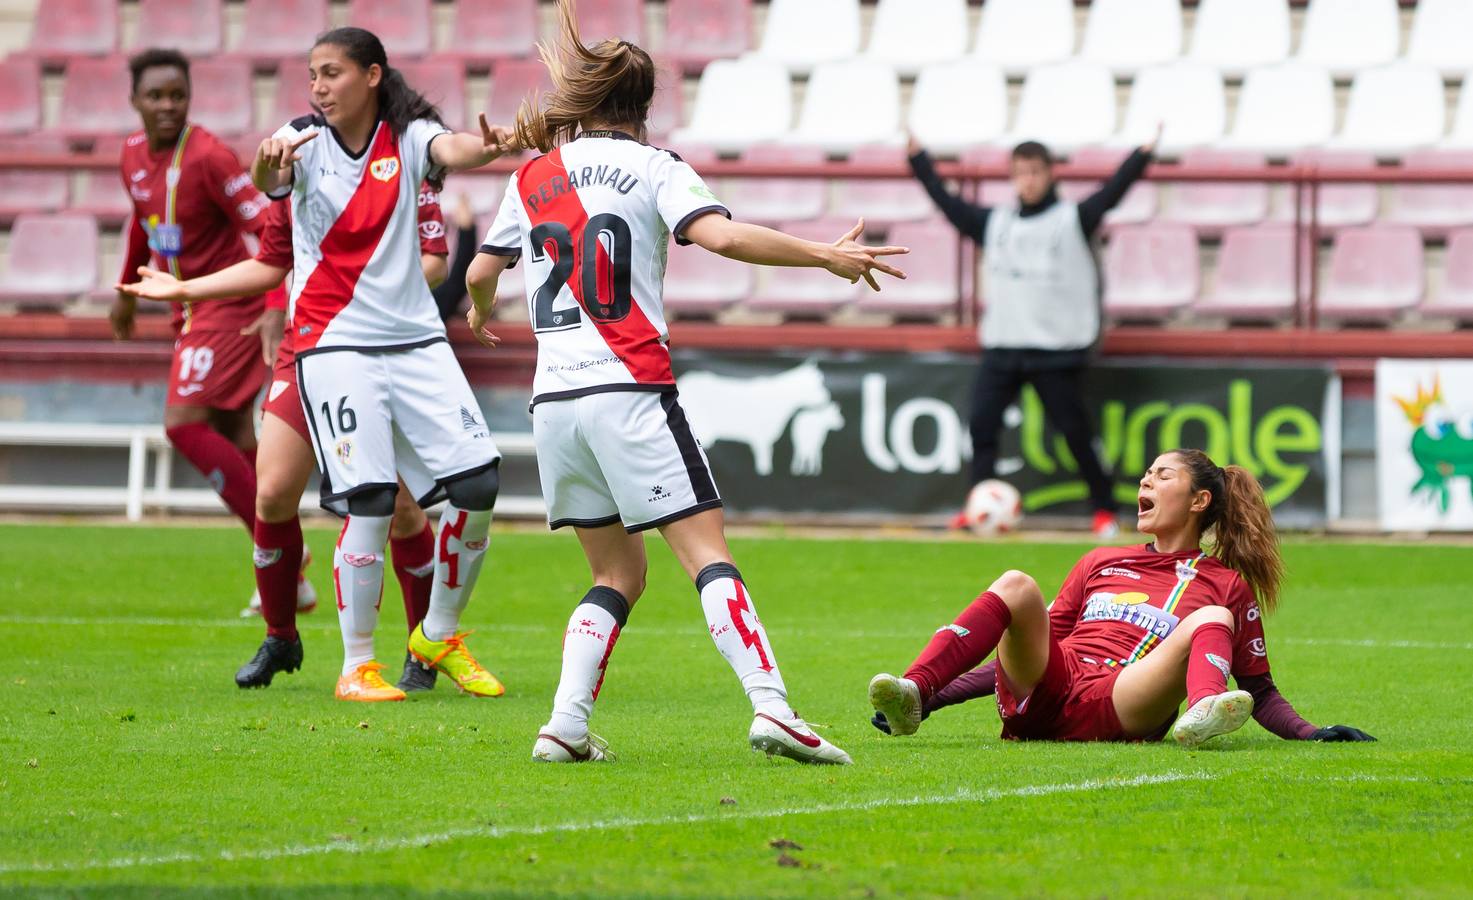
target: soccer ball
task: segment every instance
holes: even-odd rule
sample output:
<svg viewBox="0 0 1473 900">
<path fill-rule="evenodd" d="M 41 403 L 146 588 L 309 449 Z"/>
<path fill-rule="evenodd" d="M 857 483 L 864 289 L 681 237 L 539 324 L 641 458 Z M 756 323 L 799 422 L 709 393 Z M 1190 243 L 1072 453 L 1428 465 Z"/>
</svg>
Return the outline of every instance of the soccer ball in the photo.
<svg viewBox="0 0 1473 900">
<path fill-rule="evenodd" d="M 1022 517 L 1021 495 L 1013 486 L 1001 480 L 991 479 L 978 483 L 969 494 L 963 511 L 967 527 L 979 536 L 989 536 L 1010 531 L 1018 526 Z"/>
</svg>

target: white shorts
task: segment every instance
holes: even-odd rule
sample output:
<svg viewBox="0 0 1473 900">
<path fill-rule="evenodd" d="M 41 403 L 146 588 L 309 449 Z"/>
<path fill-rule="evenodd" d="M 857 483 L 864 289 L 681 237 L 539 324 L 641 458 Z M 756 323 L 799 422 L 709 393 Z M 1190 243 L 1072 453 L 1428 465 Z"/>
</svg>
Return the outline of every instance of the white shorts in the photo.
<svg viewBox="0 0 1473 900">
<path fill-rule="evenodd" d="M 447 342 L 437 342 L 423 347 L 379 352 L 339 350 L 312 353 L 296 359 L 298 387 L 322 478 L 322 507 L 340 515 L 346 515 L 348 498 L 365 490 L 396 487 L 399 477 L 422 506 L 429 506 L 444 498 L 444 482 L 497 465 L 501 458 L 477 402 Z"/>
<path fill-rule="evenodd" d="M 533 409 L 533 430 L 540 478 L 550 526 L 601 527 L 621 522 L 629 533 L 646 530 L 722 505 L 704 452 L 692 432 L 674 392 L 612 391 L 568 399 L 539 402 Z"/>
</svg>

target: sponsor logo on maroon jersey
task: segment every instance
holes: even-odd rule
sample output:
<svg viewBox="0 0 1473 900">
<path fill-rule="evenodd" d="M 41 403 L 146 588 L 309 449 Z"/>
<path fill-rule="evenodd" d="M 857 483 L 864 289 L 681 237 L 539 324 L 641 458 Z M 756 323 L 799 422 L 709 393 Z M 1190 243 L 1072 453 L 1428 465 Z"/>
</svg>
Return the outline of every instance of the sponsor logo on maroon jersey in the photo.
<svg viewBox="0 0 1473 900">
<path fill-rule="evenodd" d="M 1266 648 L 1264 638 L 1253 638 L 1249 645 L 1250 652 L 1255 656 L 1266 658 Z"/>
<path fill-rule="evenodd" d="M 1142 577 L 1140 574 L 1125 568 L 1112 566 L 1104 569 L 1099 573 L 1103 577 L 1120 576 L 1139 581 Z"/>
</svg>

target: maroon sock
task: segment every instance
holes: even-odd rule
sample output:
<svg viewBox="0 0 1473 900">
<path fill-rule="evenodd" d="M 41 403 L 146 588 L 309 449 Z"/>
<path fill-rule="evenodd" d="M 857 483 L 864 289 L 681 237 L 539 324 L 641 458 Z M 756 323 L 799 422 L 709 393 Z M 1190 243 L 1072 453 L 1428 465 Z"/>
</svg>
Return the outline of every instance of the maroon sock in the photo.
<svg viewBox="0 0 1473 900">
<path fill-rule="evenodd" d="M 297 640 L 296 617 L 297 587 L 304 547 L 299 518 L 293 517 L 285 522 L 273 523 L 257 520 L 254 530 L 256 579 L 263 619 L 267 622 L 267 635 L 289 640 Z"/>
<path fill-rule="evenodd" d="M 256 488 L 254 465 L 243 451 L 205 423 L 191 423 L 167 429 L 167 436 L 171 443 L 206 479 L 232 512 L 254 533 L 255 519 L 254 511 Z"/>
<path fill-rule="evenodd" d="M 409 537 L 391 539 L 390 543 L 393 568 L 402 590 L 408 628 L 411 633 L 427 614 L 433 585 L 436 558 L 435 535 L 427 520 L 423 530 Z"/>
<path fill-rule="evenodd" d="M 1190 653 L 1187 664 L 1186 677 L 1188 708 L 1205 697 L 1226 692 L 1227 680 L 1231 670 L 1233 631 L 1227 624 L 1219 622 L 1209 622 L 1197 627 L 1192 636 Z"/>
<path fill-rule="evenodd" d="M 995 649 L 1011 620 L 1011 611 L 997 594 L 989 591 L 979 596 L 957 617 L 954 623 L 939 629 L 904 675 L 918 684 L 923 699 L 928 698 L 958 677 L 976 667 Z"/>
</svg>

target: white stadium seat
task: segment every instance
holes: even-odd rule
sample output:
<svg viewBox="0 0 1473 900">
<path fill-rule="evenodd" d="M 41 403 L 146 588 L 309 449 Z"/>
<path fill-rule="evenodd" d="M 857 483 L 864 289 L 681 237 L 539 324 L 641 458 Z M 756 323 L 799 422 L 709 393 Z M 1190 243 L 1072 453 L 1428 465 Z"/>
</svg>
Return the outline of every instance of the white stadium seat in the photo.
<svg viewBox="0 0 1473 900">
<path fill-rule="evenodd" d="M 1286 154 L 1305 148 L 1324 144 L 1332 137 L 1335 115 L 1334 88 L 1330 74 L 1321 67 L 1298 62 L 1289 62 L 1280 65 L 1258 68 L 1249 71 L 1239 92 L 1236 118 L 1232 131 L 1223 145 L 1258 150 L 1271 154 Z"/>
<path fill-rule="evenodd" d="M 1137 146 L 1152 138 L 1159 123 L 1165 123 L 1160 149 L 1170 153 L 1182 149 L 1213 144 L 1222 138 L 1226 130 L 1226 102 L 1222 75 L 1216 68 L 1200 63 L 1183 61 L 1144 69 L 1134 78 L 1124 123 L 1119 134 L 1120 143 Z"/>
<path fill-rule="evenodd" d="M 1470 56 L 1470 38 L 1473 34 L 1473 0 L 1421 0 L 1416 5 L 1409 43 L 1405 57 L 1406 61 L 1433 66 L 1445 76 L 1456 76 L 1461 74 L 1468 64 Z"/>
<path fill-rule="evenodd" d="M 1196 11 L 1194 32 L 1189 57 L 1193 61 L 1217 67 L 1227 75 L 1240 76 L 1250 68 L 1282 62 L 1289 57 L 1291 36 L 1291 17 L 1287 0 L 1201 0 Z"/>
<path fill-rule="evenodd" d="M 931 151 L 954 156 L 969 147 L 994 141 L 1006 132 L 1008 111 L 1007 88 L 1004 73 L 998 66 L 972 58 L 927 66 L 920 73 L 915 83 L 908 114 L 909 131 Z"/>
<path fill-rule="evenodd" d="M 1180 0 L 1092 0 L 1080 58 L 1107 66 L 1118 74 L 1129 74 L 1143 67 L 1171 62 L 1180 56 L 1182 48 L 1182 21 Z"/>
<path fill-rule="evenodd" d="M 1079 61 L 1036 67 L 1029 72 L 1024 82 L 1013 134 L 1017 141 L 1038 140 L 1057 152 L 1066 152 L 1075 147 L 1104 143 L 1115 132 L 1116 118 L 1115 82 L 1109 70 L 1102 65 Z"/>
<path fill-rule="evenodd" d="M 845 59 L 856 55 L 860 48 L 860 0 L 773 0 L 769 5 L 764 33 L 757 54 L 763 57 L 777 60 L 796 73 L 807 73 L 816 63 Z"/>
<path fill-rule="evenodd" d="M 1457 149 L 1473 147 L 1473 68 L 1463 76 L 1460 96 L 1451 133 L 1444 141 L 1444 146 L 1450 149 Z"/>
<path fill-rule="evenodd" d="M 1304 21 L 1299 56 L 1301 61 L 1325 67 L 1338 77 L 1350 76 L 1359 69 L 1391 63 L 1399 52 L 1400 28 L 1397 0 L 1310 0 Z"/>
<path fill-rule="evenodd" d="M 902 75 L 914 76 L 924 65 L 956 59 L 965 54 L 968 35 L 966 0 L 880 0 L 875 13 L 869 44 L 863 57 L 894 66 Z"/>
<path fill-rule="evenodd" d="M 1393 156 L 1404 150 L 1434 145 L 1443 139 L 1445 128 L 1445 99 L 1443 82 L 1437 71 L 1429 66 L 1409 63 L 1397 63 L 1358 72 L 1352 83 L 1342 132 L 1332 144 L 1339 148 L 1364 150 Z"/>
<path fill-rule="evenodd" d="M 819 146 L 832 153 L 846 153 L 859 145 L 890 142 L 899 143 L 901 118 L 899 81 L 894 68 L 886 63 L 857 59 L 847 61 L 822 63 L 815 67 L 809 79 L 798 125 L 791 138 L 792 143 Z"/>
<path fill-rule="evenodd" d="M 1020 75 L 1037 65 L 1062 61 L 1072 56 L 1075 48 L 1075 20 L 1072 0 L 989 0 L 982 8 L 973 55 L 984 61 L 1001 66 L 1009 75 Z"/>
<path fill-rule="evenodd" d="M 690 126 L 675 131 L 672 139 L 674 143 L 708 144 L 724 151 L 736 152 L 756 142 L 776 140 L 788 135 L 792 122 L 792 91 L 788 72 L 781 64 L 771 60 L 748 56 L 740 59 L 714 61 L 702 72 Z"/>
</svg>

